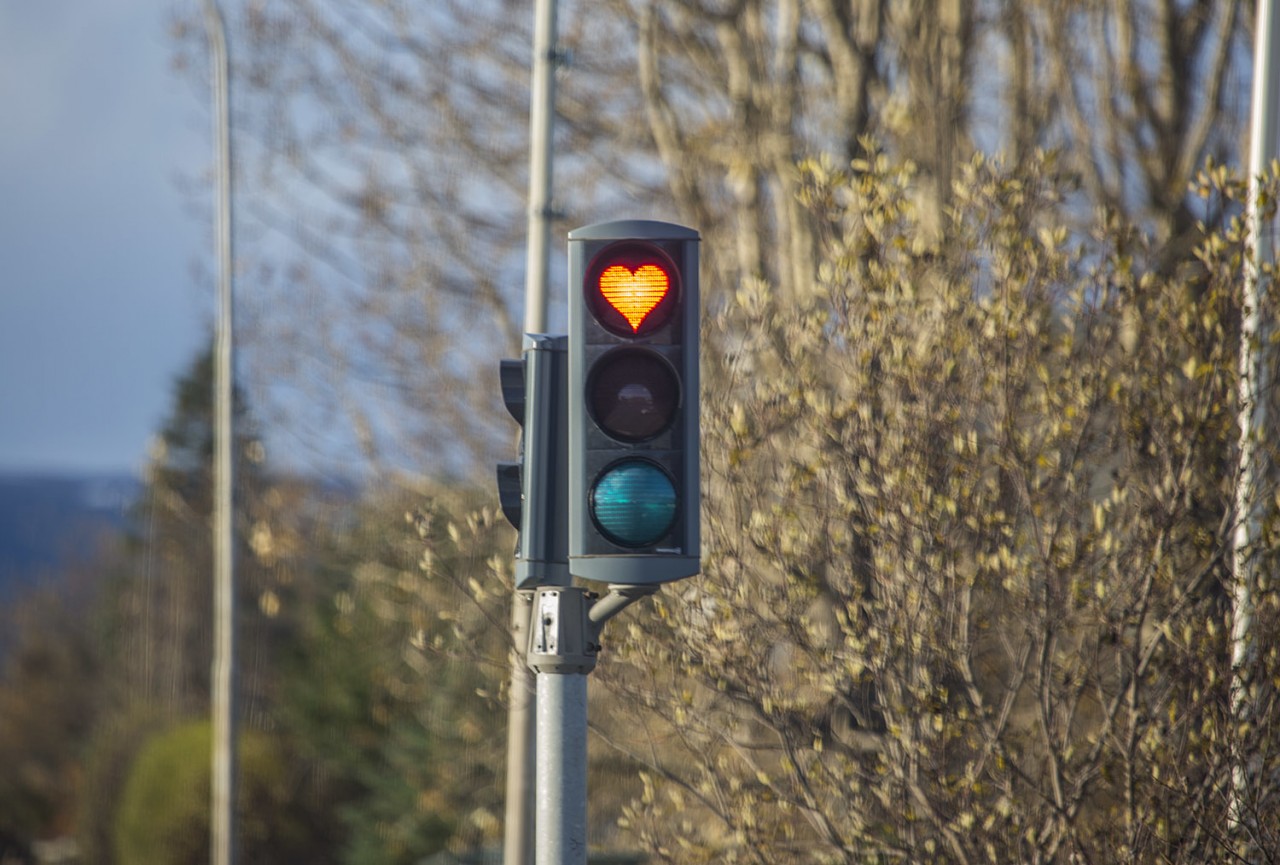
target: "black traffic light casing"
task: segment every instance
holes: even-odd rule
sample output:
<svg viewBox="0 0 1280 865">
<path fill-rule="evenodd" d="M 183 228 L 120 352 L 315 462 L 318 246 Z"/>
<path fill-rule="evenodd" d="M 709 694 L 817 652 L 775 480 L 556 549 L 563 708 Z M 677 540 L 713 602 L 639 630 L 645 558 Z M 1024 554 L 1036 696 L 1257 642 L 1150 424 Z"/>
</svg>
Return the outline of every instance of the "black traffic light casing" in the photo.
<svg viewBox="0 0 1280 865">
<path fill-rule="evenodd" d="M 567 438 L 566 429 L 567 339 L 563 336 L 526 334 L 523 359 L 500 362 L 500 373 L 504 404 L 523 428 L 519 463 L 499 463 L 496 470 L 501 511 L 520 532 L 515 561 L 515 582 L 518 590 L 543 586 L 567 586 L 571 582 L 567 565 L 566 505 L 567 501 Z"/>
<path fill-rule="evenodd" d="M 627 220 L 585 226 L 569 233 L 568 466 L 569 570 L 575 576 L 608 583 L 639 585 L 663 583 L 695 575 L 700 569 L 699 409 L 699 233 L 686 227 L 655 221 Z"/>
</svg>

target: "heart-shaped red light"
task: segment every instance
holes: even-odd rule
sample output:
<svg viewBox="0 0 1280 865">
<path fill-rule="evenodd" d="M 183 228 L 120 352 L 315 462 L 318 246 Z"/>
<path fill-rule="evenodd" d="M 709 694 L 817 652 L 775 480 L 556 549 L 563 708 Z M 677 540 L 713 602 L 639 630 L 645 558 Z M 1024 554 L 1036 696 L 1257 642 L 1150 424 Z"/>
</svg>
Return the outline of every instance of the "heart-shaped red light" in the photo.
<svg viewBox="0 0 1280 865">
<path fill-rule="evenodd" d="M 613 265 L 604 270 L 599 277 L 600 292 L 607 302 L 624 317 L 634 332 L 638 332 L 642 322 L 659 304 L 671 289 L 668 275 L 664 269 L 655 264 L 643 264 L 634 271 L 620 265 Z"/>
</svg>

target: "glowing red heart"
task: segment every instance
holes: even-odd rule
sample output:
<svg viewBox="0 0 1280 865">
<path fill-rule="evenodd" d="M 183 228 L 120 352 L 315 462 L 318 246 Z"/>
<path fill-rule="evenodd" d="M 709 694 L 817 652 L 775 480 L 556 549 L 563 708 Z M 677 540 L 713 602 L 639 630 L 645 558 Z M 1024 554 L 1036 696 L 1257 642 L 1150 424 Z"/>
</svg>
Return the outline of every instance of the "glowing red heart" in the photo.
<svg viewBox="0 0 1280 865">
<path fill-rule="evenodd" d="M 642 322 L 659 304 L 667 294 L 670 288 L 668 275 L 662 267 L 651 264 L 643 264 L 634 271 L 620 265 L 613 265 L 604 270 L 599 277 L 599 288 L 606 301 L 625 318 L 634 332 L 638 332 Z"/>
</svg>

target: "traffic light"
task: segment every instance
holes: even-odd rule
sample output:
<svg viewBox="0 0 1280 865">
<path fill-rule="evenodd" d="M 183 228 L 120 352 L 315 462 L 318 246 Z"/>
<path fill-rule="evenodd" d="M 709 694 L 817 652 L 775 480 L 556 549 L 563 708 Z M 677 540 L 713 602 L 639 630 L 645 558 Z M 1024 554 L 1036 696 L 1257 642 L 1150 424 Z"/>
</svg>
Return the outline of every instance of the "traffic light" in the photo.
<svg viewBox="0 0 1280 865">
<path fill-rule="evenodd" d="M 518 532 L 521 528 L 523 501 L 523 473 L 524 439 L 522 432 L 517 462 L 498 462 L 496 474 L 500 508 L 505 517 Z M 523 429 L 525 417 L 526 387 L 525 378 L 525 360 L 521 359 L 500 359 L 500 383 L 504 405 L 510 414 Z"/>
<path fill-rule="evenodd" d="M 515 564 L 515 584 L 521 589 L 543 586 L 566 586 L 571 582 L 567 568 L 566 487 L 567 436 L 565 432 L 567 367 L 567 344 L 564 336 L 526 334 L 524 356 L 519 360 L 505 359 L 500 362 L 500 376 L 504 405 L 523 428 L 519 462 L 497 464 L 497 477 L 500 506 L 506 518 L 520 531 Z"/>
<path fill-rule="evenodd" d="M 661 222 L 630 220 L 588 226 L 569 232 L 569 570 L 575 576 L 617 584 L 655 584 L 692 576 L 700 570 L 699 401 L 698 352 L 699 304 L 699 234 L 689 228 Z"/>
</svg>

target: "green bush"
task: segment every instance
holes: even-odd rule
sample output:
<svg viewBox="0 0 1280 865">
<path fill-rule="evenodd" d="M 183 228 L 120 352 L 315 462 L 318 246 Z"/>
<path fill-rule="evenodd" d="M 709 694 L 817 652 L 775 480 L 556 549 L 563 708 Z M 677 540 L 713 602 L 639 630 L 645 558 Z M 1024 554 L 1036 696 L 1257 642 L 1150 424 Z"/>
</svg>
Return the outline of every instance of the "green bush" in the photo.
<svg viewBox="0 0 1280 865">
<path fill-rule="evenodd" d="M 212 736 L 209 721 L 191 722 L 160 734 L 142 747 L 128 775 L 119 806 L 115 837 L 116 865 L 202 865 L 209 860 L 209 826 Z M 238 845 L 248 862 L 293 861 L 296 822 L 290 818 L 285 763 L 272 739 L 259 732 L 247 732 L 238 737 Z"/>
</svg>

